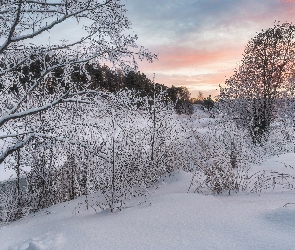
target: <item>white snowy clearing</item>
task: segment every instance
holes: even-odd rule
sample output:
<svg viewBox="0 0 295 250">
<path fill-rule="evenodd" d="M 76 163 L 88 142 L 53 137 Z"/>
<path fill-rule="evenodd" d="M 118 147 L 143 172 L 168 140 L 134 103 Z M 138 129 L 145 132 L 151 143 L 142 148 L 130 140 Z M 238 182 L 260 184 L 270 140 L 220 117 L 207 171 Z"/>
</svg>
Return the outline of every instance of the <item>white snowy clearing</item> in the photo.
<svg viewBox="0 0 295 250">
<path fill-rule="evenodd" d="M 224 194 L 216 196 L 187 193 L 191 178 L 190 174 L 183 172 L 175 172 L 172 177 L 163 178 L 162 183 L 152 196 L 151 201 L 152 205 L 146 204 L 126 209 L 117 213 L 107 211 L 95 213 L 93 209 L 86 210 L 85 196 L 70 202 L 59 204 L 39 212 L 33 216 L 17 221 L 0 228 L 0 250 L 24 250 L 59 249 L 63 250 L 74 249 L 200 249 L 295 249 L 295 204 L 284 204 L 295 202 L 295 191 L 277 189 L 259 194 L 251 194 L 241 193 L 229 195 Z M 259 166 L 252 166 L 257 169 L 273 169 L 277 171 L 284 170 L 282 162 L 294 166 L 294 153 L 289 153 L 278 157 L 272 157 Z"/>
</svg>

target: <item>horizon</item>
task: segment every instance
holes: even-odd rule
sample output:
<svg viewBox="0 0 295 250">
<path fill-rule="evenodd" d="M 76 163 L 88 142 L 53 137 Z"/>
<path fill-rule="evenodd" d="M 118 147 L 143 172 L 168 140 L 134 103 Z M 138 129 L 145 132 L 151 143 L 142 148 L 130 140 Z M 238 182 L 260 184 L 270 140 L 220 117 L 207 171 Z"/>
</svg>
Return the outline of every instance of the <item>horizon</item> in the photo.
<svg viewBox="0 0 295 250">
<path fill-rule="evenodd" d="M 142 2 L 135 0 L 123 0 L 127 11 L 127 16 L 132 23 L 132 29 L 138 36 L 138 44 L 147 48 L 153 53 L 158 54 L 159 59 L 151 64 L 147 62 L 138 62 L 140 72 L 144 73 L 151 79 L 155 76 L 155 81 L 169 87 L 173 85 L 177 87 L 184 86 L 188 88 L 192 98 L 196 98 L 200 90 L 206 98 L 209 94 L 213 97 L 219 94 L 219 84 L 224 87 L 226 79 L 232 75 L 240 62 L 246 45 L 255 35 L 265 29 L 273 27 L 275 21 L 295 23 L 295 0 L 267 0 L 263 1 L 249 0 L 228 0 L 224 1 L 216 0 L 188 0 L 178 1 L 164 0 L 160 2 L 153 0 Z"/>
</svg>

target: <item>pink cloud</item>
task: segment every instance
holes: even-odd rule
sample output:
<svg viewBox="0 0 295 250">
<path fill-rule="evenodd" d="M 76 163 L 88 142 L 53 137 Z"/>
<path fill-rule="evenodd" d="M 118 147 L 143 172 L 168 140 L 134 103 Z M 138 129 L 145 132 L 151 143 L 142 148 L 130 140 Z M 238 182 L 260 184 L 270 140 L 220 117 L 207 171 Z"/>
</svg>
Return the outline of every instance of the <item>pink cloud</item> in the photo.
<svg viewBox="0 0 295 250">
<path fill-rule="evenodd" d="M 223 5 L 218 5 L 214 11 L 214 6 L 210 5 L 211 9 L 205 9 L 196 16 L 196 20 L 190 28 L 185 23 L 183 32 L 178 25 L 170 26 L 167 22 L 163 25 L 161 30 L 148 48 L 155 53 L 159 53 L 159 60 L 151 64 L 144 62 L 139 63 L 140 70 L 152 78 L 152 73 L 156 72 L 156 81 L 164 84 L 168 86 L 174 85 L 188 87 L 191 92 L 193 97 L 197 95 L 198 89 L 206 93 L 214 95 L 218 94 L 218 84 L 224 85 L 226 77 L 230 77 L 240 61 L 245 47 L 248 41 L 263 29 L 266 29 L 273 26 L 275 20 L 283 22 L 295 22 L 295 0 L 251 1 L 241 1 L 237 2 L 233 0 L 228 3 L 227 9 L 223 9 Z M 175 35 L 162 40 L 174 27 L 178 27 L 175 31 L 177 35 L 172 32 Z M 183 17 L 177 21 L 180 22 L 184 18 L 186 21 L 195 20 Z M 150 38 L 150 32 L 149 37 L 145 37 L 146 40 Z M 201 16 L 199 20 L 197 16 Z M 167 27 L 166 31 L 163 27 Z"/>
<path fill-rule="evenodd" d="M 198 91 L 202 91 L 206 95 L 210 94 L 214 96 L 218 94 L 219 84 L 224 84 L 226 78 L 231 76 L 236 65 L 242 57 L 243 48 L 242 47 L 223 49 L 211 51 L 200 51 L 193 49 L 181 47 L 160 48 L 159 60 L 151 64 L 144 62 L 139 63 L 140 71 L 146 73 L 149 78 L 154 77 L 152 73 L 156 72 L 156 82 L 169 86 L 186 86 L 190 91 L 193 97 L 197 97 Z M 180 73 L 177 72 L 183 70 L 190 70 L 190 74 Z M 199 68 L 206 70 L 211 73 L 199 73 Z"/>
<path fill-rule="evenodd" d="M 159 60 L 151 64 L 143 62 L 140 63 L 140 67 L 144 68 L 146 70 L 151 71 L 149 70 L 161 71 L 174 70 L 188 68 L 194 68 L 202 66 L 202 67 L 207 66 L 209 70 L 211 64 L 225 62 L 235 60 L 237 61 L 242 58 L 243 47 L 221 49 L 217 50 L 207 51 L 200 51 L 200 50 L 183 47 L 174 47 L 158 48 L 158 51 L 162 51 L 159 54 Z"/>
<path fill-rule="evenodd" d="M 224 71 L 217 71 L 213 73 L 209 74 L 205 74 L 199 75 L 197 74 L 192 76 L 182 75 L 174 75 L 160 74 L 156 74 L 156 81 L 167 86 L 183 86 L 187 87 L 191 94 L 191 97 L 197 97 L 199 90 L 206 96 L 210 95 L 215 96 L 219 94 L 219 84 L 224 85 L 226 78 L 233 74 L 233 70 L 226 70 Z"/>
</svg>

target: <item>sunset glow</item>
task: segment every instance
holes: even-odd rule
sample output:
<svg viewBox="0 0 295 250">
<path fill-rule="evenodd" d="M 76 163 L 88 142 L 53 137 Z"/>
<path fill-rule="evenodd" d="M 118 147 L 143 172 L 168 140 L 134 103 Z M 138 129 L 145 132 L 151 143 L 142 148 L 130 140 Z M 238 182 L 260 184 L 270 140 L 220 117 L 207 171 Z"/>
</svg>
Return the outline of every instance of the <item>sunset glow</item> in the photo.
<svg viewBox="0 0 295 250">
<path fill-rule="evenodd" d="M 134 32 L 140 37 L 138 43 L 148 48 L 154 53 L 158 54 L 159 60 L 151 64 L 144 62 L 139 63 L 139 70 L 151 78 L 155 72 L 157 82 L 170 86 L 186 86 L 195 98 L 200 90 L 207 97 L 210 93 L 213 97 L 219 93 L 219 84 L 224 85 L 225 79 L 231 76 L 241 60 L 244 49 L 247 43 L 256 33 L 273 26 L 275 21 L 286 22 L 295 22 L 295 2 L 291 0 L 183 0 L 148 0 L 144 1 L 132 0 L 126 0 L 125 5 L 128 10 L 127 14 L 133 25 Z"/>
</svg>

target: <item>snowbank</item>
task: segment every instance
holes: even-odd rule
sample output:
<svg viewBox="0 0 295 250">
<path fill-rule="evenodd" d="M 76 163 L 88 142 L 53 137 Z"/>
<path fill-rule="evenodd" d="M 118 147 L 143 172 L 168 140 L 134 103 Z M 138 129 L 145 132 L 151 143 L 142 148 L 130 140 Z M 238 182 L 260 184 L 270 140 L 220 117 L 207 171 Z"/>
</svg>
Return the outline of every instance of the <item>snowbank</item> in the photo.
<svg viewBox="0 0 295 250">
<path fill-rule="evenodd" d="M 164 178 L 162 186 L 153 193 L 152 205 L 143 205 L 127 209 L 114 215 L 108 211 L 96 213 L 92 210 L 86 210 L 82 197 L 74 201 L 57 205 L 42 211 L 32 217 L 15 222 L 7 226 L 0 228 L 0 235 L 1 249 L 19 250 L 70 249 L 176 249 L 294 249 L 295 243 L 295 205 L 282 206 L 289 202 L 295 202 L 293 191 L 264 193 L 260 195 L 254 194 L 235 194 L 231 196 L 207 196 L 185 192 L 189 187 L 190 175 L 186 173 L 181 172 L 170 178 Z"/>
</svg>

